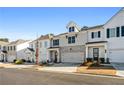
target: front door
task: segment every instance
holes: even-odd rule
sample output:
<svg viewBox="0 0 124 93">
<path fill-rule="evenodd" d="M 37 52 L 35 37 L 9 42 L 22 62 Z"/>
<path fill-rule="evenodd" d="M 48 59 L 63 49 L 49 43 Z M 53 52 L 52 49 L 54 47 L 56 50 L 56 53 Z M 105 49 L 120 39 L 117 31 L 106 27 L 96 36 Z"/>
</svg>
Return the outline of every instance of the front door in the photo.
<svg viewBox="0 0 124 93">
<path fill-rule="evenodd" d="M 98 61 L 99 55 L 99 48 L 93 48 L 93 57 L 94 61 Z"/>
</svg>

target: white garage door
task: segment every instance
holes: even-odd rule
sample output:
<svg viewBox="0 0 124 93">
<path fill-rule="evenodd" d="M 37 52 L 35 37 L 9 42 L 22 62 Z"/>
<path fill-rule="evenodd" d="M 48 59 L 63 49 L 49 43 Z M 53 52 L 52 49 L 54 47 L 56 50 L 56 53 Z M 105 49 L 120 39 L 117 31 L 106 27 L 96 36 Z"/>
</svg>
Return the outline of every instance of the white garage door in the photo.
<svg viewBox="0 0 124 93">
<path fill-rule="evenodd" d="M 61 56 L 62 62 L 67 62 L 78 63 L 82 63 L 84 60 L 84 53 L 80 52 L 76 53 L 63 53 Z"/>
<path fill-rule="evenodd" d="M 110 51 L 110 62 L 113 62 L 124 63 L 124 50 L 114 50 Z"/>
</svg>

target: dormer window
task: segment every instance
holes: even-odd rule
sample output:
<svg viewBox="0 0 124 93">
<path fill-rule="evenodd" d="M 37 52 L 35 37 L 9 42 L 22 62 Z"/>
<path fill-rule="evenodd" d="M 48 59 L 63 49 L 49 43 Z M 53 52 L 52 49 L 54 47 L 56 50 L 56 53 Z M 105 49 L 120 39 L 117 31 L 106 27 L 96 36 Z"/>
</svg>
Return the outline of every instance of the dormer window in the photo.
<svg viewBox="0 0 124 93">
<path fill-rule="evenodd" d="M 74 27 L 69 27 L 69 32 L 74 32 Z"/>
</svg>

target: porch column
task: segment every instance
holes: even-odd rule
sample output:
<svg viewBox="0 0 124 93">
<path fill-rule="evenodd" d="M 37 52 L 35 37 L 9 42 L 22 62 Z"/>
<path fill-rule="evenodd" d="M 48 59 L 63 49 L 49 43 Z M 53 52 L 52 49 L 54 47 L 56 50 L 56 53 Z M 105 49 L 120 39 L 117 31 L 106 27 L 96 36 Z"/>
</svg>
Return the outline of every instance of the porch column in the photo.
<svg viewBox="0 0 124 93">
<path fill-rule="evenodd" d="M 86 50 L 85 57 L 86 55 L 85 61 L 87 57 L 88 59 L 88 46 L 87 45 L 85 46 Z"/>
<path fill-rule="evenodd" d="M 107 62 L 107 44 L 103 45 L 105 46 L 105 62 Z"/>
<path fill-rule="evenodd" d="M 57 48 L 57 52 L 58 56 L 57 54 L 58 57 L 57 60 L 58 58 L 57 62 L 60 62 L 60 53 L 58 49 Z"/>
</svg>

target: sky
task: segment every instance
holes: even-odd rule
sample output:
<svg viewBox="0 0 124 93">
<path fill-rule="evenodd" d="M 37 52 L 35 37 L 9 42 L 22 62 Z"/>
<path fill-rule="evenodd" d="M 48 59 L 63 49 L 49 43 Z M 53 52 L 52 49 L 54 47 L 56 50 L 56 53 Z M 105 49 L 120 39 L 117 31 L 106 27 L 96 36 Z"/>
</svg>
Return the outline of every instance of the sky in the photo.
<svg viewBox="0 0 124 93">
<path fill-rule="evenodd" d="M 11 41 L 19 39 L 30 39 L 32 40 L 37 38 L 37 33 L 38 35 L 38 36 L 47 34 L 52 33 L 56 35 L 58 34 L 67 32 L 66 26 L 70 21 L 74 21 L 76 23 L 81 27 L 86 26 L 93 26 L 97 25 L 104 24 L 116 13 L 122 8 L 118 7 L 78 7 L 39 7 L 0 7 L 0 38 L 9 38 L 10 42 Z"/>
</svg>

